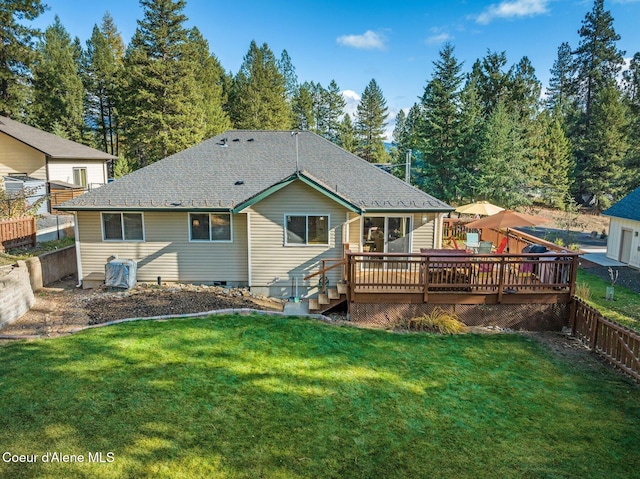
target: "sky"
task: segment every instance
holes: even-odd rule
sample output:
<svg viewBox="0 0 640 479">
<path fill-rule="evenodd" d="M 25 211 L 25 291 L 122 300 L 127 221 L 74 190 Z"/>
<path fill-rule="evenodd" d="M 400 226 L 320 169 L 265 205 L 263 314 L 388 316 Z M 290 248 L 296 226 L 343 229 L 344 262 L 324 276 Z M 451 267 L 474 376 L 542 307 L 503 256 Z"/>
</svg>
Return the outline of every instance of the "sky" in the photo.
<svg viewBox="0 0 640 479">
<path fill-rule="evenodd" d="M 347 99 L 347 111 L 354 112 L 362 92 L 374 78 L 384 94 L 389 109 L 388 140 L 393 129 L 395 116 L 400 109 L 407 111 L 419 99 L 433 73 L 433 66 L 444 43 L 448 41 L 453 45 L 456 58 L 463 63 L 463 72 L 468 72 L 475 61 L 485 56 L 488 51 L 506 53 L 509 67 L 526 55 L 535 68 L 537 77 L 546 88 L 550 76 L 549 71 L 557 57 L 557 48 L 566 40 L 574 49 L 580 41 L 578 31 L 585 16 L 593 7 L 593 0 L 508 0 L 497 2 L 477 0 L 423 1 L 334 0 L 315 2 L 258 1 L 220 2 L 213 0 L 187 0 L 184 13 L 188 18 L 187 27 L 196 26 L 209 42 L 211 49 L 227 72 L 237 73 L 252 40 L 260 44 L 267 43 L 277 58 L 285 48 L 291 58 L 300 82 L 313 81 L 326 87 L 334 79 Z M 110 13 L 125 42 L 129 42 L 144 12 L 136 0 L 85 1 L 67 0 L 43 0 L 50 8 L 31 24 L 43 29 L 53 23 L 56 14 L 72 37 L 78 37 L 84 46 L 95 24 L 100 24 L 106 11 Z M 605 0 L 605 7 L 613 15 L 615 31 L 621 36 L 618 46 L 629 60 L 640 48 L 640 0 Z"/>
</svg>

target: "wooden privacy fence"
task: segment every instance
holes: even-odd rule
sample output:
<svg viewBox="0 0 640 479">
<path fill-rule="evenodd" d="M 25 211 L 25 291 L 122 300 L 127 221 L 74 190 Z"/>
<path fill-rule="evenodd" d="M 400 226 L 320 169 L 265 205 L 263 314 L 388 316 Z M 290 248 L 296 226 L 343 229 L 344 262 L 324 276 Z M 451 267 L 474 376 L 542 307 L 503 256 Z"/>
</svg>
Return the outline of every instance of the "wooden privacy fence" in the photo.
<svg viewBox="0 0 640 479">
<path fill-rule="evenodd" d="M 4 251 L 10 249 L 22 247 L 36 247 L 36 221 L 35 217 L 20 218 L 0 221 L 0 251 Z"/>
<path fill-rule="evenodd" d="M 575 312 L 572 319 L 572 330 L 574 335 L 598 354 L 617 367 L 637 380 L 640 380 L 640 334 L 606 318 L 598 311 L 577 298 L 574 298 L 575 304 Z"/>
</svg>

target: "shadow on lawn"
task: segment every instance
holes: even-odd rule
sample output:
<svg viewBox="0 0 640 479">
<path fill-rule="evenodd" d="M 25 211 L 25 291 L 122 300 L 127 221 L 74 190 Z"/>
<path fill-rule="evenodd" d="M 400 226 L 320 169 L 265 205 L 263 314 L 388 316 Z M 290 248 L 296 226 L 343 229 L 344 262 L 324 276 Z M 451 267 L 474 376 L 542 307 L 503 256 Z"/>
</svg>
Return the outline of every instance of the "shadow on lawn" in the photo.
<svg viewBox="0 0 640 479">
<path fill-rule="evenodd" d="M 0 474 L 9 477 L 131 477 L 136 476 L 171 477 L 189 470 L 192 476 L 229 475 L 243 477 L 415 477 L 426 474 L 436 477 L 485 477 L 485 472 L 509 471 L 527 457 L 527 472 L 546 470 L 559 460 L 574 461 L 576 471 L 582 470 L 580 459 L 602 435 L 597 423 L 569 440 L 562 452 L 541 442 L 550 432 L 561 435 L 564 427 L 575 427 L 575 415 L 582 413 L 574 398 L 566 399 L 556 391 L 589 388 L 588 408 L 610 408 L 606 395 L 598 395 L 585 377 L 570 376 L 529 341 L 512 336 L 440 338 L 333 327 L 304 320 L 220 317 L 216 318 L 128 324 L 91 331 L 62 339 L 16 344 L 1 349 L 0 400 L 6 413 L 0 417 L 5 449 L 24 454 L 52 451 L 85 455 L 90 451 L 114 452 L 113 464 L 0 464 Z M 541 441 L 538 452 L 531 453 L 527 443 L 534 423 L 535 443 Z M 525 442 L 521 453 L 512 441 Z"/>
</svg>

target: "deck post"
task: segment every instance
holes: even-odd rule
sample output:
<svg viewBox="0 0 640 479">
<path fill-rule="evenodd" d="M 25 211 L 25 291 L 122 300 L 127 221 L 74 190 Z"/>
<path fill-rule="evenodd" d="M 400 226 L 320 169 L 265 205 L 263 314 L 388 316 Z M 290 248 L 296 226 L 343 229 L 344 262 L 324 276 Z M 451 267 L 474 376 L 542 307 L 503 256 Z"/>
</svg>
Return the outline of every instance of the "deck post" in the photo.
<svg viewBox="0 0 640 479">
<path fill-rule="evenodd" d="M 575 293 L 576 284 L 577 280 L 578 262 L 578 256 L 575 256 L 571 259 L 573 259 L 571 268 L 570 289 L 570 296 L 573 297 Z"/>
<path fill-rule="evenodd" d="M 424 283 L 423 298 L 423 302 L 426 303 L 428 302 L 429 278 L 429 257 L 427 256 L 424 261 L 425 262 L 421 264 L 421 268 L 423 268 L 424 274 Z"/>
<path fill-rule="evenodd" d="M 502 300 L 505 278 L 504 279 L 506 269 L 505 264 L 505 258 L 501 256 L 498 268 L 499 268 L 498 283 L 498 294 L 497 303 L 500 304 Z"/>
<path fill-rule="evenodd" d="M 354 288 L 353 280 L 355 276 L 352 267 L 353 263 L 353 257 L 348 250 L 344 253 L 346 254 L 347 261 L 345 266 L 347 286 L 347 298 L 349 304 L 352 300 L 352 292 Z"/>
</svg>

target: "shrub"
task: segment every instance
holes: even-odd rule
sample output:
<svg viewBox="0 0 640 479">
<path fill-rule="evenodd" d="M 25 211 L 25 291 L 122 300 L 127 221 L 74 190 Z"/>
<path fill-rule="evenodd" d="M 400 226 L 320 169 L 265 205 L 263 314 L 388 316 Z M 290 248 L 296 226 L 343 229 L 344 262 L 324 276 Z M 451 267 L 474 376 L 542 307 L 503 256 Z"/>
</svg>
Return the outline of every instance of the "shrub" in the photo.
<svg viewBox="0 0 640 479">
<path fill-rule="evenodd" d="M 412 319 L 408 321 L 408 329 L 412 330 L 432 332 L 442 334 L 458 334 L 468 332 L 467 326 L 459 320 L 456 314 L 445 311 L 439 307 L 435 307 L 431 313 Z"/>
<path fill-rule="evenodd" d="M 585 301 L 590 301 L 591 299 L 592 293 L 590 288 L 588 284 L 584 282 L 579 282 L 576 286 L 576 288 L 575 295 Z"/>
</svg>

